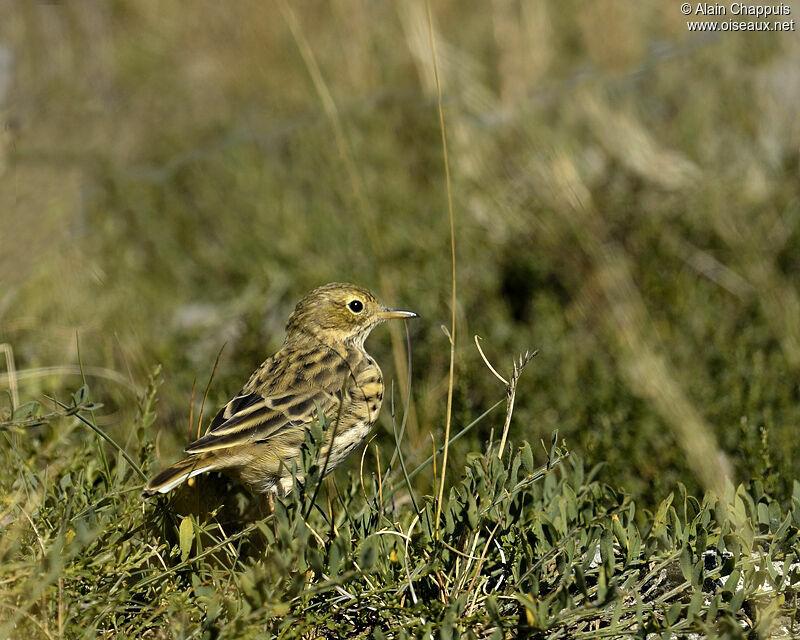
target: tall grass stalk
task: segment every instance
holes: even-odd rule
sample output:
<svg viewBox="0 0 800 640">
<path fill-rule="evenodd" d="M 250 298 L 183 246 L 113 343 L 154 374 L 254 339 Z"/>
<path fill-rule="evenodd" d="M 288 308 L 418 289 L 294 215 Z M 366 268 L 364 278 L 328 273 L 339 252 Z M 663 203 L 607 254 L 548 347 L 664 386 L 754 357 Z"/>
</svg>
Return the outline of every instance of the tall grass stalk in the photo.
<svg viewBox="0 0 800 640">
<path fill-rule="evenodd" d="M 426 6 L 428 22 L 428 28 L 434 73 L 437 92 L 437 99 L 445 175 L 448 210 L 451 256 L 451 319 L 448 337 L 450 341 L 450 353 L 444 449 L 440 477 L 435 527 L 437 539 L 439 535 L 439 523 L 441 514 L 449 447 L 450 423 L 451 425 L 454 376 L 456 328 L 456 304 L 457 300 L 456 283 L 456 262 L 453 203 L 445 121 L 444 116 L 441 83 L 430 2 L 426 0 Z"/>
</svg>

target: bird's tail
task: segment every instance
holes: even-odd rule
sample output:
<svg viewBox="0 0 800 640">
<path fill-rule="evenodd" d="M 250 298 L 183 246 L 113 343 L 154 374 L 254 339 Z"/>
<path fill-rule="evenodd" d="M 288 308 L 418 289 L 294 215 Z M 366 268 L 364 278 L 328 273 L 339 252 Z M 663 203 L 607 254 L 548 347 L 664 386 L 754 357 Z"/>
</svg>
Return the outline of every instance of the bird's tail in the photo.
<svg viewBox="0 0 800 640">
<path fill-rule="evenodd" d="M 188 479 L 200 474 L 215 469 L 216 465 L 210 456 L 197 455 L 179 461 L 163 470 L 151 478 L 144 487 L 143 494 L 146 497 L 159 493 L 165 494 Z"/>
</svg>

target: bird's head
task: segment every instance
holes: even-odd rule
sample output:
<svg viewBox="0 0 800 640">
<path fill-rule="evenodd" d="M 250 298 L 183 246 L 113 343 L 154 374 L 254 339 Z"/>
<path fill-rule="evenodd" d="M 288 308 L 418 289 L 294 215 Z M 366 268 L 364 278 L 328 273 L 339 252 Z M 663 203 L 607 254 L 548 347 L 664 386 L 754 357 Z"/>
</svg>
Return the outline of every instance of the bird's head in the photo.
<svg viewBox="0 0 800 640">
<path fill-rule="evenodd" d="M 288 340 L 308 333 L 327 344 L 351 343 L 361 345 L 374 327 L 386 320 L 419 317 L 415 312 L 390 309 L 380 303 L 370 291 L 356 285 L 345 283 L 330 283 L 314 289 L 301 299 L 289 318 L 286 328 Z"/>
</svg>

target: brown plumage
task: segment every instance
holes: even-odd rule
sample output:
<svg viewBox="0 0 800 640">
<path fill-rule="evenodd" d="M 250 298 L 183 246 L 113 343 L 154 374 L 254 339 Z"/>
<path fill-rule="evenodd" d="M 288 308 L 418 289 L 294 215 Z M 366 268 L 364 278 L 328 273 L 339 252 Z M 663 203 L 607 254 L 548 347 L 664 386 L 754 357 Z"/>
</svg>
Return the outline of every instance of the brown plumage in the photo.
<svg viewBox="0 0 800 640">
<path fill-rule="evenodd" d="M 380 411 L 384 388 L 381 371 L 374 359 L 365 351 L 364 342 L 373 328 L 387 319 L 417 317 L 413 312 L 392 310 L 382 306 L 368 290 L 351 284 L 331 283 L 310 291 L 297 305 L 286 326 L 286 339 L 280 350 L 270 357 L 255 371 L 239 393 L 221 409 L 211 423 L 207 434 L 186 447 L 189 457 L 174 464 L 151 478 L 145 486 L 144 494 L 166 493 L 189 478 L 207 471 L 220 470 L 232 475 L 255 492 L 284 495 L 292 488 L 292 468 L 299 465 L 300 448 L 305 439 L 305 431 L 320 410 L 331 424 L 326 432 L 320 455 L 328 460 L 326 472 L 332 471 L 364 440 Z"/>
</svg>

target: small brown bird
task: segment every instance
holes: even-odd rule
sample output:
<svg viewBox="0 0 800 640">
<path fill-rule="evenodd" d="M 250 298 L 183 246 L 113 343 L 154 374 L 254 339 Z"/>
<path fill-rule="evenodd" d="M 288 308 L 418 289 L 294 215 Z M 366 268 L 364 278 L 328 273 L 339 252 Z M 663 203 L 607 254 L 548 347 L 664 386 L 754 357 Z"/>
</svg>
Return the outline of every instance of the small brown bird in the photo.
<svg viewBox="0 0 800 640">
<path fill-rule="evenodd" d="M 300 300 L 287 322 L 285 342 L 279 351 L 264 361 L 237 395 L 221 409 L 211 423 L 207 434 L 184 449 L 190 456 L 172 465 L 150 479 L 144 489 L 144 496 L 168 492 L 186 480 L 207 471 L 221 470 L 236 478 L 254 492 L 284 496 L 292 489 L 292 469 L 298 467 L 306 429 L 321 411 L 329 423 L 320 452 L 321 460 L 328 460 L 326 472 L 332 471 L 364 440 L 378 416 L 382 402 L 384 386 L 380 368 L 364 347 L 364 340 L 377 325 L 388 319 L 417 317 L 416 312 L 387 309 L 366 289 L 347 283 L 331 283 L 313 290 Z"/>
</svg>

